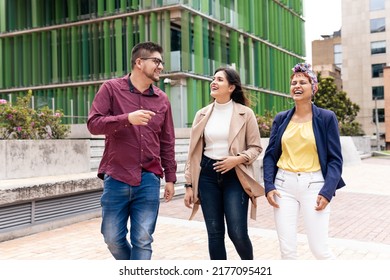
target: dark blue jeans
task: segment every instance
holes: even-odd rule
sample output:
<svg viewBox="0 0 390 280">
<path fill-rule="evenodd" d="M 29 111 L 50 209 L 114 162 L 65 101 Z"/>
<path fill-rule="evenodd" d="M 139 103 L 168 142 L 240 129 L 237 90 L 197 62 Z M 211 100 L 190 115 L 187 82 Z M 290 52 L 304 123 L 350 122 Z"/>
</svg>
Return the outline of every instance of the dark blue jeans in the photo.
<svg viewBox="0 0 390 280">
<path fill-rule="evenodd" d="M 108 248 L 116 260 L 150 260 L 152 253 L 151 243 L 153 242 L 152 234 L 154 233 L 160 202 L 160 180 L 155 174 L 148 172 L 142 172 L 141 186 L 131 186 L 106 175 L 104 181 L 104 190 L 101 198 L 102 212 L 102 220 L 101 231 Z M 130 242 L 127 240 L 128 226 L 129 218 L 130 220 Z"/>
<path fill-rule="evenodd" d="M 208 242 L 210 259 L 215 260 L 226 260 L 227 256 L 224 238 L 225 238 L 225 218 L 227 227 L 228 235 L 242 260 L 253 260 L 253 249 L 251 241 L 248 234 L 248 221 L 247 223 L 249 196 L 245 192 L 240 183 L 234 169 L 224 174 L 214 171 L 213 165 L 216 161 L 204 156 L 201 162 L 201 171 L 199 181 L 199 195 L 208 235 Z"/>
</svg>

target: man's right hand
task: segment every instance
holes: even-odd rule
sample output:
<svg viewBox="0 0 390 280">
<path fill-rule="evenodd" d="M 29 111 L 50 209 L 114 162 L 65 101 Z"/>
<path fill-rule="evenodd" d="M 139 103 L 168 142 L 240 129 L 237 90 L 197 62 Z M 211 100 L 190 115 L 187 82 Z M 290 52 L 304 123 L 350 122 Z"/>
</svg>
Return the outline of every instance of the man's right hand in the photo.
<svg viewBox="0 0 390 280">
<path fill-rule="evenodd" d="M 130 124 L 135 125 L 147 125 L 148 123 L 155 114 L 153 111 L 147 110 L 138 110 L 128 114 L 128 120 Z"/>
</svg>

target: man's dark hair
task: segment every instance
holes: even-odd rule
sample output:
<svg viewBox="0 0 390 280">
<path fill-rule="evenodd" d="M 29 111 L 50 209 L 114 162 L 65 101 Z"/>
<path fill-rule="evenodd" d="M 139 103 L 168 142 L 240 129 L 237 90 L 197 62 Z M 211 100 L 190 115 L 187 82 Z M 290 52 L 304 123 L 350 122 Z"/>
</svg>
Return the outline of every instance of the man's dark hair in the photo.
<svg viewBox="0 0 390 280">
<path fill-rule="evenodd" d="M 131 54 L 131 64 L 133 69 L 137 59 L 143 57 L 149 57 L 151 53 L 155 52 L 159 52 L 161 55 L 163 52 L 163 48 L 159 45 L 153 42 L 145 42 L 137 44 L 133 48 Z"/>
</svg>

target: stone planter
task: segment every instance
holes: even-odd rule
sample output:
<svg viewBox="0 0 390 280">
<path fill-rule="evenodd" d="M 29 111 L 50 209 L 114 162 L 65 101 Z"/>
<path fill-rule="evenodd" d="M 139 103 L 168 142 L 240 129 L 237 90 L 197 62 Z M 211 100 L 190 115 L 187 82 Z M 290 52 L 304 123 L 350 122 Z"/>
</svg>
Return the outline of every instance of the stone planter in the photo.
<svg viewBox="0 0 390 280">
<path fill-rule="evenodd" d="M 66 139 L 64 140 L 0 140 L 0 180 L 25 178 L 71 174 L 90 172 L 90 149 L 89 140 L 71 140 Z"/>
</svg>

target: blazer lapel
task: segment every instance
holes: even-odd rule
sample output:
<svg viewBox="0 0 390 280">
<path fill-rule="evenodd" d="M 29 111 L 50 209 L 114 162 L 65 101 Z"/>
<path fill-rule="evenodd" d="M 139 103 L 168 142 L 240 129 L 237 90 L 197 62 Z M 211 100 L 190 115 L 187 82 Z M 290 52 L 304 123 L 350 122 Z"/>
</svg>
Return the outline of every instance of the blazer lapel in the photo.
<svg viewBox="0 0 390 280">
<path fill-rule="evenodd" d="M 191 134 L 191 139 L 189 147 L 189 151 L 194 151 L 197 144 L 203 136 L 204 130 L 213 108 L 213 105 L 210 105 L 204 108 L 206 109 L 201 111 L 199 115 L 199 119 L 193 126 Z"/>
<path fill-rule="evenodd" d="M 241 110 L 239 104 L 234 102 L 233 101 L 234 106 L 233 107 L 233 112 L 231 121 L 230 126 L 230 130 L 228 140 L 228 142 L 229 150 L 231 146 L 233 141 L 245 123 L 245 112 Z"/>
</svg>

